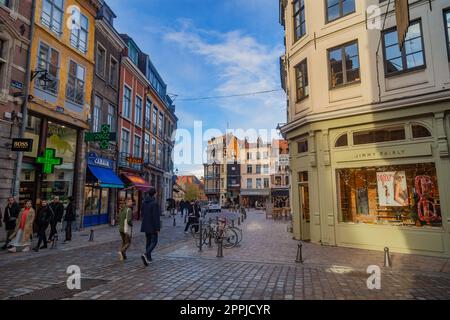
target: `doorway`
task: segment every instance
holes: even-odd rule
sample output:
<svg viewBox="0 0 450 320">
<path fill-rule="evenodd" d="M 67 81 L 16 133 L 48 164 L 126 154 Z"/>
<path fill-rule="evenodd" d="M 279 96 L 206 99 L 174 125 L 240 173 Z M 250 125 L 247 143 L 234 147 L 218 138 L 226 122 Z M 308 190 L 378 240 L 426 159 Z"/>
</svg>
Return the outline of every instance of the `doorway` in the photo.
<svg viewBox="0 0 450 320">
<path fill-rule="evenodd" d="M 299 172 L 299 200 L 300 220 L 301 240 L 305 241 L 309 241 L 311 239 L 310 230 L 310 204 L 308 176 L 308 172 Z"/>
</svg>

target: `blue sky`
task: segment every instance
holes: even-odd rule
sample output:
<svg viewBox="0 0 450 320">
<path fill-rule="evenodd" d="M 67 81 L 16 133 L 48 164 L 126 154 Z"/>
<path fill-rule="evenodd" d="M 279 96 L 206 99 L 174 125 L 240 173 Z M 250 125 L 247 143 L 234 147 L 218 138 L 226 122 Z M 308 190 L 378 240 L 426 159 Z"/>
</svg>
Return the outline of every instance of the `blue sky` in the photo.
<svg viewBox="0 0 450 320">
<path fill-rule="evenodd" d="M 226 132 L 227 125 L 232 129 L 271 129 L 286 121 L 285 95 L 282 91 L 268 94 L 226 99 L 191 101 L 182 101 L 182 99 L 229 95 L 270 90 L 280 88 L 278 59 L 283 51 L 283 30 L 278 21 L 278 0 L 272 0 L 126 0 L 107 0 L 109 4 L 118 16 L 115 26 L 119 32 L 129 34 L 150 57 L 168 86 L 169 93 L 178 95 L 176 114 L 179 118 L 178 128 L 193 131 L 194 121 L 202 121 L 203 130 L 216 129 Z M 175 164 L 182 174 L 192 173 L 201 174 L 202 165 Z"/>
</svg>

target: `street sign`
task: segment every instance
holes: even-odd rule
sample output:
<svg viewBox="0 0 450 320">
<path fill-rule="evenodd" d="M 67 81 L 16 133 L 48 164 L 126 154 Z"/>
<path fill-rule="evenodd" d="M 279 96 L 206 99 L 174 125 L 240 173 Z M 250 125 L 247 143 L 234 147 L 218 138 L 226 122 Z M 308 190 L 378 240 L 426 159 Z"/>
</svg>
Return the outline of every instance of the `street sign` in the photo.
<svg viewBox="0 0 450 320">
<path fill-rule="evenodd" d="M 103 149 L 108 149 L 109 147 L 109 143 L 116 140 L 116 133 L 111 133 L 110 130 L 111 130 L 110 125 L 102 125 L 101 132 L 95 133 L 90 133 L 90 132 L 85 134 L 85 141 L 88 142 L 99 142 L 100 148 Z"/>
<path fill-rule="evenodd" d="M 31 139 L 13 139 L 12 146 L 12 151 L 25 152 L 31 152 L 33 147 L 33 140 Z"/>
<path fill-rule="evenodd" d="M 59 166 L 63 163 L 63 159 L 55 156 L 56 154 L 56 150 L 54 149 L 47 148 L 44 154 L 44 156 L 40 156 L 36 159 L 36 163 L 44 165 L 43 166 L 43 173 L 48 174 L 53 174 L 55 166 Z"/>
</svg>

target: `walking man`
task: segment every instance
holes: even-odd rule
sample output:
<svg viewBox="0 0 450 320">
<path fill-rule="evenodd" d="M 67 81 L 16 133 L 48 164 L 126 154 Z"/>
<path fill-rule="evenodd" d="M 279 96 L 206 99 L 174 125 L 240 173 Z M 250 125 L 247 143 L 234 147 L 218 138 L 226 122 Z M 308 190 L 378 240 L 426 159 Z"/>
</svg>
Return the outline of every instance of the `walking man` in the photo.
<svg viewBox="0 0 450 320">
<path fill-rule="evenodd" d="M 155 248 L 158 242 L 158 235 L 160 231 L 160 222 L 161 212 L 160 207 L 156 201 L 155 194 L 156 196 L 156 190 L 152 187 L 146 196 L 146 198 L 143 202 L 141 210 L 142 222 L 141 228 L 141 232 L 144 232 L 146 235 L 146 252 L 142 255 L 142 259 L 145 266 L 148 266 L 152 259 L 152 252 Z"/>
<path fill-rule="evenodd" d="M 131 245 L 132 229 L 133 224 L 132 223 L 132 209 L 133 203 L 132 199 L 127 199 L 126 204 L 120 211 L 119 216 L 119 229 L 122 241 L 120 249 L 119 254 L 120 261 L 123 261 L 127 259 L 126 252 Z"/>
<path fill-rule="evenodd" d="M 66 235 L 64 243 L 70 242 L 72 239 L 72 223 L 77 220 L 76 219 L 76 215 L 75 208 L 73 203 L 74 199 L 73 197 L 68 197 L 69 203 L 66 209 L 66 216 L 65 214 L 64 220 L 66 223 L 65 235 Z"/>
<path fill-rule="evenodd" d="M 47 249 L 47 245 L 46 230 L 47 230 L 50 223 L 53 219 L 53 214 L 52 210 L 48 204 L 46 200 L 42 200 L 41 207 L 38 212 L 36 219 L 38 221 L 36 221 L 38 229 L 38 241 L 37 246 L 33 249 L 36 253 L 37 252 L 41 249 Z M 43 243 L 43 245 L 41 248 L 41 243 Z"/>
<path fill-rule="evenodd" d="M 51 222 L 51 231 L 49 237 L 49 241 L 53 241 L 54 240 L 54 236 L 57 235 L 57 226 L 60 221 L 61 223 L 64 213 L 64 207 L 62 203 L 60 201 L 58 196 L 55 196 L 51 205 L 50 206 L 54 214 L 53 220 Z"/>
<path fill-rule="evenodd" d="M 8 248 L 8 243 L 9 245 L 11 235 L 13 234 L 16 227 L 16 222 L 20 212 L 20 208 L 16 201 L 14 197 L 9 197 L 8 199 L 8 203 L 4 211 L 3 221 L 5 225 L 5 229 L 7 234 L 6 242 L 4 246 L 0 249 L 5 250 Z"/>
</svg>

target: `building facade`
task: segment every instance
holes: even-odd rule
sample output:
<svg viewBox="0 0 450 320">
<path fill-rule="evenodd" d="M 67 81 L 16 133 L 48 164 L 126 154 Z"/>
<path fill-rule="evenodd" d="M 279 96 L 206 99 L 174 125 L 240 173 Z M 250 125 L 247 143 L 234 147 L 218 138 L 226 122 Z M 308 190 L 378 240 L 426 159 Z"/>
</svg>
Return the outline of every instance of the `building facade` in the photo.
<svg viewBox="0 0 450 320">
<path fill-rule="evenodd" d="M 226 199 L 226 186 L 225 169 L 226 165 L 224 161 L 226 153 L 226 140 L 225 135 L 221 137 L 213 138 L 208 141 L 207 151 L 207 161 L 204 165 L 205 189 L 205 194 L 209 201 L 216 202 L 224 206 Z"/>
<path fill-rule="evenodd" d="M 450 197 L 450 166 L 449 153 L 450 69 L 449 62 L 450 4 L 449 0 L 421 1 L 409 1 L 411 23 L 402 49 L 398 43 L 394 5 L 387 9 L 388 1 L 369 0 L 355 1 L 280 1 L 281 20 L 286 32 L 286 53 L 282 58 L 281 78 L 288 95 L 288 122 L 282 129 L 290 144 L 294 217 L 294 233 L 296 238 L 322 244 L 380 250 L 388 246 L 392 251 L 450 257 Z M 379 11 L 366 11 L 378 7 Z"/>
<path fill-rule="evenodd" d="M 32 199 L 34 204 L 38 206 L 42 200 L 57 196 L 65 203 L 71 195 L 75 200 L 76 209 L 84 208 L 84 179 L 86 167 L 84 133 L 89 130 L 89 118 L 91 107 L 91 97 L 94 72 L 94 56 L 95 18 L 100 7 L 99 1 L 82 1 L 70 0 L 60 1 L 36 0 L 35 21 L 35 29 L 31 49 L 31 79 L 25 137 L 33 141 L 32 151 L 24 153 L 20 178 L 20 200 Z"/>
<path fill-rule="evenodd" d="M 122 55 L 127 46 L 114 27 L 115 14 L 105 2 L 101 0 L 101 7 L 95 22 L 95 68 L 90 119 L 90 131 L 94 134 L 102 131 L 103 126 L 107 125 L 111 133 L 115 134 L 115 139 L 104 144 L 98 141 L 87 142 L 87 155 L 88 167 L 86 172 L 84 216 L 84 226 L 87 227 L 100 224 L 115 223 L 115 218 L 117 211 L 117 192 L 124 186 L 116 174 L 117 170 L 118 144 L 117 138 L 118 122 L 118 113 L 120 81 L 120 66 Z"/>
<path fill-rule="evenodd" d="M 271 166 L 270 170 L 271 202 L 274 208 L 282 208 L 290 210 L 291 206 L 291 179 L 289 163 L 290 163 L 289 148 L 288 142 L 284 140 L 273 140 L 271 147 Z"/>
</svg>

